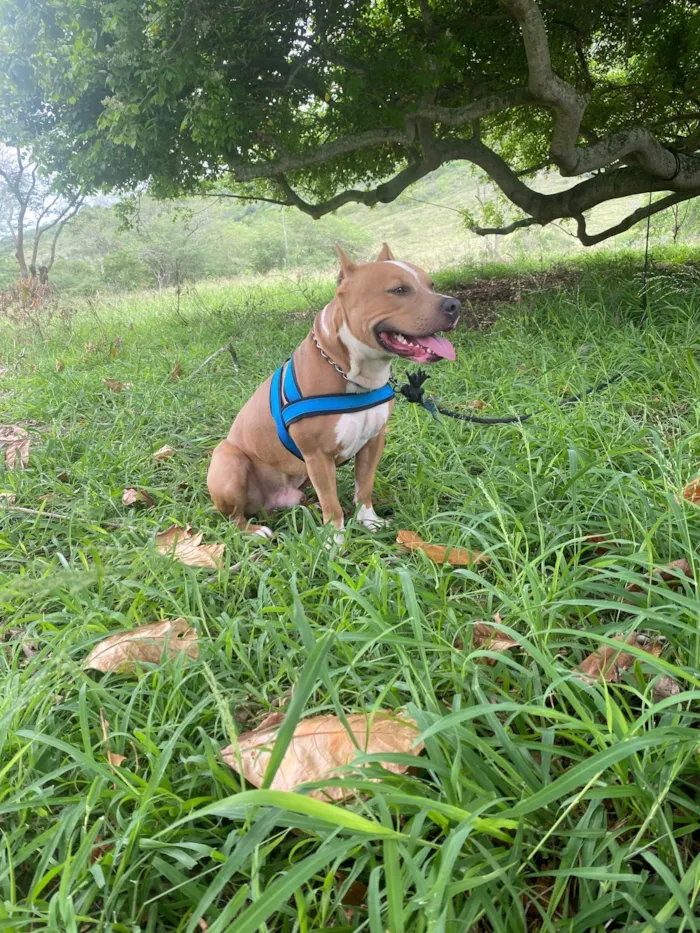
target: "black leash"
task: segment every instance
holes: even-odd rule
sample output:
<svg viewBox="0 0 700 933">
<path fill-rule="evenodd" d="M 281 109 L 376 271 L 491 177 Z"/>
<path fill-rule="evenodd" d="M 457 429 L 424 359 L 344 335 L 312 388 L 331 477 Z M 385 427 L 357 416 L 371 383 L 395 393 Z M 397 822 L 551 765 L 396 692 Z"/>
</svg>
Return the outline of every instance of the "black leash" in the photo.
<svg viewBox="0 0 700 933">
<path fill-rule="evenodd" d="M 428 373 L 420 369 L 415 372 L 407 374 L 408 382 L 400 387 L 393 377 L 390 381 L 410 403 L 422 405 L 437 421 L 438 413 L 460 421 L 486 425 L 522 423 L 539 414 L 546 412 L 548 408 L 543 408 L 531 413 L 505 417 L 484 417 L 466 414 L 447 409 L 437 404 L 431 397 L 426 395 L 423 386 L 429 377 Z M 558 403 L 558 407 L 564 407 L 574 404 L 583 398 L 606 388 L 620 379 L 623 374 L 618 372 L 611 377 L 589 388 L 583 393 L 562 399 Z"/>
</svg>

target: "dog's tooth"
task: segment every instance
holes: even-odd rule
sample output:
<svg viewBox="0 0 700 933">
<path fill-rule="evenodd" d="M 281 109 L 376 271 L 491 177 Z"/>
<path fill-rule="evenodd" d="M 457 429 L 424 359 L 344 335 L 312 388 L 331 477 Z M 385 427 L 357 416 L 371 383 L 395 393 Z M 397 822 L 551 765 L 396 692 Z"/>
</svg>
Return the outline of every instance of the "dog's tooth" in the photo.
<svg viewBox="0 0 700 933">
<path fill-rule="evenodd" d="M 407 343 L 406 339 L 403 335 L 403 334 L 398 333 L 396 336 L 397 341 L 404 344 Z"/>
</svg>

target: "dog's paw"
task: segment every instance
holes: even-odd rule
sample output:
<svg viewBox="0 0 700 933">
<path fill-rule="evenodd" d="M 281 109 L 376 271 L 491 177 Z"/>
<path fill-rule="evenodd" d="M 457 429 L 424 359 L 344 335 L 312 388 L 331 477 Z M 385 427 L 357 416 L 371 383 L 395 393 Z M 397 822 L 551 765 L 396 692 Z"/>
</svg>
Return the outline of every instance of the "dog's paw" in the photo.
<svg viewBox="0 0 700 933">
<path fill-rule="evenodd" d="M 390 525 L 389 521 L 378 516 L 372 506 L 361 506 L 358 512 L 357 517 L 358 522 L 372 532 L 376 532 Z"/>
<path fill-rule="evenodd" d="M 253 532 L 253 534 L 259 536 L 268 540 L 271 540 L 274 536 L 272 529 L 267 526 L 258 526 Z"/>
<path fill-rule="evenodd" d="M 343 525 L 340 528 L 335 530 L 332 535 L 330 533 L 324 542 L 324 550 L 331 551 L 338 548 L 342 548 L 345 542 L 345 530 Z"/>
</svg>

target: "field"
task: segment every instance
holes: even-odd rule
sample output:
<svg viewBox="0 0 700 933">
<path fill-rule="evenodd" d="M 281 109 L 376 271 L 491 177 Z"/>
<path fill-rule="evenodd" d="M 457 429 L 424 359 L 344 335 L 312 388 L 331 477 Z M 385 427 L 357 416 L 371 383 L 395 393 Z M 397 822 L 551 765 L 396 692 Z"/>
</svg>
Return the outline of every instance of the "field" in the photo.
<svg viewBox="0 0 700 933">
<path fill-rule="evenodd" d="M 392 525 L 374 536 L 350 520 L 344 549 L 330 551 L 314 505 L 273 516 L 273 542 L 247 539 L 212 510 L 204 485 L 208 455 L 251 390 L 294 348 L 333 289 L 328 280 L 282 280 L 264 286 L 200 286 L 178 301 L 168 290 L 77 304 L 42 329 L 0 327 L 0 422 L 25 426 L 31 443 L 27 467 L 0 471 L 0 930 L 120 933 L 350 933 L 697 932 L 700 900 L 700 603 L 697 586 L 700 511 L 680 495 L 700 461 L 700 297 L 697 269 L 670 252 L 653 269 L 646 313 L 640 303 L 640 256 L 596 255 L 538 280 L 523 266 L 506 281 L 509 303 L 497 303 L 499 278 L 477 283 L 459 268 L 437 277 L 440 288 L 473 297 L 475 319 L 496 319 L 492 326 L 457 331 L 458 363 L 432 368 L 429 389 L 448 406 L 482 400 L 485 416 L 544 410 L 523 425 L 481 426 L 433 419 L 420 408 L 398 401 L 377 479 L 377 509 Z M 328 804 L 305 795 L 255 791 L 221 760 L 221 748 L 280 709 L 286 712 L 283 740 L 307 716 L 400 711 L 417 722 L 426 749 L 394 758 L 412 769 L 397 776 L 373 760 L 361 775 L 351 769 L 323 783 L 348 788 L 346 801 Z M 82 662 L 102 638 L 139 625 L 182 617 L 198 631 L 199 658 L 164 658 L 134 676 L 85 670 Z M 153 536 L 176 522 L 225 547 L 221 570 L 191 568 L 156 552 Z M 455 568 L 396 547 L 398 529 L 414 530 L 427 541 L 486 551 L 489 562 Z M 587 680 L 575 670 L 592 653 L 636 632 L 625 669 Z M 488 622 L 515 644 L 506 650 L 475 643 L 475 622 Z M 556 404 L 619 372 L 619 381 L 569 407 Z M 129 487 L 146 490 L 153 504 L 125 506 L 121 495 Z M 203 360 L 232 340 L 241 368 L 225 352 L 194 375 Z M 352 472 L 346 467 L 340 477 L 341 499 L 352 502 Z M 169 460 L 152 457 L 165 444 L 175 449 Z M 665 575 L 654 570 L 685 558 Z"/>
</svg>

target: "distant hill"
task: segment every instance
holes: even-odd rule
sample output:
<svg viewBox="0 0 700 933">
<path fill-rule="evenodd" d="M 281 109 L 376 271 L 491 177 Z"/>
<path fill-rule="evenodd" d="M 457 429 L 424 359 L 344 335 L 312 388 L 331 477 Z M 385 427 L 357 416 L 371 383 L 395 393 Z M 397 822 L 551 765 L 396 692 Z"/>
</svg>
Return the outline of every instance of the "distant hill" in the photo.
<svg viewBox="0 0 700 933">
<path fill-rule="evenodd" d="M 582 251 L 570 228 L 554 224 L 545 228 L 533 227 L 507 237 L 476 237 L 466 229 L 463 213 L 466 209 L 478 216 L 484 204 L 495 199 L 493 187 L 482 185 L 467 165 L 456 163 L 442 167 L 405 192 L 397 201 L 370 209 L 360 205 L 347 205 L 335 214 L 315 221 L 294 209 L 231 199 L 191 199 L 175 202 L 158 202 L 145 198 L 140 202 L 140 223 L 120 233 L 118 215 L 104 198 L 86 208 L 64 231 L 52 279 L 63 290 L 82 291 L 170 286 L 179 281 L 261 274 L 280 269 L 326 271 L 335 266 L 334 241 L 339 240 L 354 257 L 369 259 L 386 240 L 397 255 L 433 269 L 498 260 L 509 261 Z M 643 198 L 633 198 L 621 203 L 603 205 L 593 212 L 588 228 L 595 230 L 607 227 L 642 203 Z M 0 241 L 0 284 L 16 277 L 10 241 Z M 640 226 L 604 245 L 607 249 L 639 243 L 645 230 Z M 553 191 L 571 184 L 555 175 L 541 175 L 533 184 L 540 191 Z M 655 237 L 670 240 L 673 219 L 660 214 L 654 222 Z M 697 231 L 697 207 L 687 227 Z"/>
</svg>

